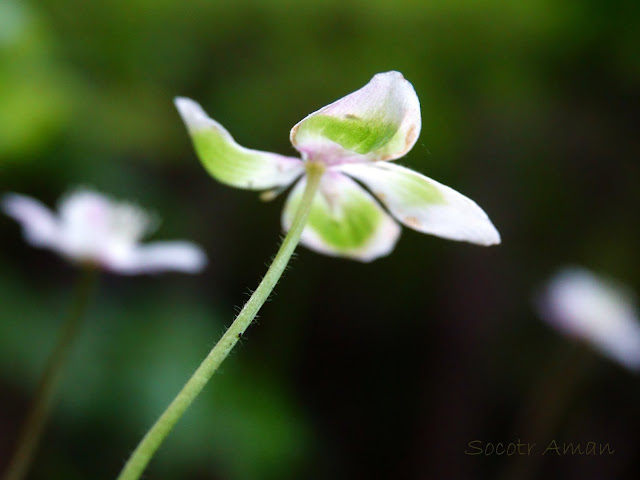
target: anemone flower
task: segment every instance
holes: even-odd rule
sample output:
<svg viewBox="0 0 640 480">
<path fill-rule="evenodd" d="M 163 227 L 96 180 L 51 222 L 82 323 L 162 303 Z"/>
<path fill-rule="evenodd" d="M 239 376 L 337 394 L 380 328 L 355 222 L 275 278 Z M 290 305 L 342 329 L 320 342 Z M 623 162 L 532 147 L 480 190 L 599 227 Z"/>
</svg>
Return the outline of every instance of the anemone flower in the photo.
<svg viewBox="0 0 640 480">
<path fill-rule="evenodd" d="M 77 190 L 60 200 L 58 216 L 37 200 L 23 195 L 15 194 L 5 194 L 2 203 L 3 211 L 21 224 L 26 241 L 34 246 L 53 250 L 73 262 L 96 266 L 105 270 L 125 275 L 174 271 L 196 273 L 205 267 L 207 259 L 201 248 L 187 241 L 166 241 L 140 244 L 141 238 L 152 230 L 156 222 L 150 215 L 135 205 L 115 201 L 101 194 L 87 190 Z"/>
<path fill-rule="evenodd" d="M 266 191 L 264 197 L 271 198 L 297 181 L 288 198 L 282 216 L 283 228 L 288 230 L 299 205 L 307 182 L 306 173 L 310 167 L 321 165 L 324 171 L 301 240 L 302 244 L 317 252 L 364 261 L 370 261 L 391 253 L 400 234 L 399 223 L 417 231 L 449 239 L 487 245 L 500 243 L 500 235 L 483 210 L 473 201 L 452 189 L 417 172 L 391 162 L 405 155 L 415 144 L 421 129 L 420 104 L 414 88 L 398 71 L 376 74 L 367 85 L 306 117 L 293 127 L 290 133 L 291 144 L 301 153 L 301 158 L 248 149 L 237 144 L 227 130 L 208 116 L 198 103 L 187 98 L 176 98 L 175 103 L 186 125 L 201 161 L 212 176 L 224 184 L 240 188 Z"/>
<path fill-rule="evenodd" d="M 272 198 L 295 182 L 282 214 L 282 224 L 287 233 L 267 272 L 233 322 L 174 399 L 140 441 L 119 475 L 118 480 L 138 480 L 160 445 L 243 335 L 279 280 L 299 242 L 318 252 L 367 262 L 391 253 L 400 235 L 400 223 L 418 231 L 450 239 L 488 245 L 500 243 L 500 236 L 482 209 L 471 200 L 451 189 L 416 172 L 389 162 L 403 156 L 411 149 L 419 136 L 421 124 L 419 102 L 412 85 L 398 72 L 376 74 L 364 87 L 306 117 L 291 129 L 290 139 L 302 158 L 248 149 L 238 145 L 226 130 L 206 114 L 199 104 L 187 98 L 175 98 L 175 104 L 186 125 L 199 158 L 210 174 L 222 183 L 240 188 L 264 191 L 263 198 Z"/>
<path fill-rule="evenodd" d="M 154 223 L 152 217 L 136 206 L 126 203 L 116 202 L 105 196 L 88 190 L 78 190 L 62 199 L 57 215 L 35 199 L 20 194 L 8 194 L 3 197 L 1 204 L 3 211 L 21 224 L 26 241 L 34 246 L 53 250 L 83 268 L 68 317 L 61 326 L 59 336 L 45 367 L 17 442 L 16 449 L 3 478 L 7 480 L 23 480 L 27 473 L 44 428 L 57 386 L 62 376 L 62 371 L 79 331 L 80 322 L 86 310 L 98 270 L 106 270 L 125 275 L 171 271 L 195 273 L 203 269 L 207 262 L 206 254 L 199 247 L 187 241 L 165 242 L 156 242 L 144 245 L 139 243 L 144 234 L 149 232 Z"/>
</svg>

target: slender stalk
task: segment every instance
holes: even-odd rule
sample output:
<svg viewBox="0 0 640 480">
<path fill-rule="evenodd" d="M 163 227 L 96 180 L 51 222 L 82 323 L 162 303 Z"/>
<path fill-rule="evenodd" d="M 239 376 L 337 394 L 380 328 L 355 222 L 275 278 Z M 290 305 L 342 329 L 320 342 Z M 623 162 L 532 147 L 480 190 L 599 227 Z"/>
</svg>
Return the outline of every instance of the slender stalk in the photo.
<svg viewBox="0 0 640 480">
<path fill-rule="evenodd" d="M 264 277 L 234 321 L 171 403 L 145 435 L 129 458 L 117 480 L 138 480 L 152 457 L 161 444 L 239 340 L 275 287 L 298 243 L 311 209 L 312 202 L 319 184 L 324 168 L 321 164 L 309 163 L 307 167 L 307 184 L 290 229 L 273 261 Z"/>
<path fill-rule="evenodd" d="M 26 476 L 46 423 L 52 406 L 57 387 L 62 377 L 62 371 L 73 346 L 74 341 L 77 336 L 82 319 L 86 311 L 98 272 L 93 267 L 87 267 L 81 274 L 76 287 L 72 305 L 68 316 L 61 329 L 58 340 L 50 356 L 38 386 L 26 420 L 20 434 L 16 449 L 4 476 L 2 480 L 21 480 Z"/>
</svg>

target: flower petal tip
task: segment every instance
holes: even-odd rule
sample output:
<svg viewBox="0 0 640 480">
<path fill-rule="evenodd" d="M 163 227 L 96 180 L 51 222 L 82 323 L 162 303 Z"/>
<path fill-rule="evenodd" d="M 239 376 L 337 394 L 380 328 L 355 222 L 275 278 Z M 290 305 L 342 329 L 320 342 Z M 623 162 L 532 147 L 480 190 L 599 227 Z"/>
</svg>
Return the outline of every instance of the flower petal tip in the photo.
<svg viewBox="0 0 640 480">
<path fill-rule="evenodd" d="M 600 277 L 581 267 L 565 267 L 550 279 L 541 295 L 533 299 L 542 319 L 555 329 L 572 338 L 584 341 L 606 356 L 616 361 L 630 370 L 636 372 L 640 370 L 640 321 L 634 304 L 633 297 L 626 288 L 608 279 Z"/>
<path fill-rule="evenodd" d="M 476 243 L 482 246 L 493 246 L 500 245 L 502 242 L 501 236 L 499 232 L 487 217 L 487 222 L 488 224 L 486 228 L 486 232 L 483 239 Z"/>
<path fill-rule="evenodd" d="M 191 273 L 199 273 L 203 271 L 207 267 L 209 263 L 208 258 L 206 254 L 203 249 L 199 247 L 194 245 L 193 250 L 190 261 L 187 266 Z"/>
<path fill-rule="evenodd" d="M 20 208 L 20 204 L 30 197 L 28 197 L 14 193 L 4 193 L 0 199 L 0 205 L 4 213 L 8 215 L 13 217 L 16 212 Z"/>
<path fill-rule="evenodd" d="M 470 217 L 466 219 L 467 223 L 466 227 L 461 228 L 458 232 L 448 232 L 442 237 L 454 240 L 461 241 L 484 247 L 496 246 L 502 244 L 501 235 L 483 211 L 476 205 L 475 217 Z M 447 236 L 453 233 L 452 237 Z"/>
<path fill-rule="evenodd" d="M 208 116 L 199 103 L 186 97 L 174 97 L 174 104 L 186 125 L 190 132 L 191 131 L 198 130 L 213 126 L 217 124 Z"/>
<path fill-rule="evenodd" d="M 176 269 L 185 273 L 198 274 L 205 270 L 208 264 L 208 259 L 206 253 L 200 248 L 194 245 L 193 245 L 190 252 L 185 252 L 180 264 L 176 263 Z"/>
<path fill-rule="evenodd" d="M 401 72 L 393 70 L 390 71 L 378 73 L 373 76 L 373 79 L 380 80 L 384 79 L 390 81 L 407 81 Z"/>
<path fill-rule="evenodd" d="M 208 264 L 208 259 L 204 250 L 197 245 L 189 242 L 173 242 L 176 244 L 172 253 L 167 259 L 166 266 L 169 270 L 172 266 L 174 270 L 192 274 L 200 273 L 205 269 Z"/>
<path fill-rule="evenodd" d="M 13 193 L 7 193 L 2 196 L 0 203 L 3 212 L 18 222 L 22 227 L 24 237 L 27 242 L 34 246 L 41 246 L 53 245 L 57 240 L 57 227 L 56 220 L 51 211 L 44 205 L 35 199 L 24 195 Z"/>
</svg>

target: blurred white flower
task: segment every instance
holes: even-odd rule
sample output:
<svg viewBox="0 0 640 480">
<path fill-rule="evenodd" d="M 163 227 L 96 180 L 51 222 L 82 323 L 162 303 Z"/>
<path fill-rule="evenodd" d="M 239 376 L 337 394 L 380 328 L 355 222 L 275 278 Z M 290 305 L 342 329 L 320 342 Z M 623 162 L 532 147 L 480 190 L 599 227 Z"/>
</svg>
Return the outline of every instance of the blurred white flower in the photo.
<svg viewBox="0 0 640 480">
<path fill-rule="evenodd" d="M 542 318 L 555 328 L 567 335 L 587 342 L 603 354 L 632 370 L 640 370 L 640 324 L 631 294 L 625 288 L 610 281 L 597 276 L 582 268 L 573 267 L 562 270 L 551 279 L 538 303 Z"/>
<path fill-rule="evenodd" d="M 30 197 L 17 194 L 6 194 L 2 200 L 2 210 L 21 224 L 26 241 L 33 246 L 52 249 L 74 262 L 92 264 L 113 272 L 126 275 L 172 271 L 195 273 L 201 271 L 207 263 L 206 255 L 201 248 L 190 242 L 185 241 L 155 242 L 144 245 L 139 243 L 143 236 L 154 228 L 152 219 L 146 212 L 134 205 L 115 201 L 101 194 L 87 190 L 78 190 L 60 200 L 58 216 L 40 202 Z"/>
</svg>

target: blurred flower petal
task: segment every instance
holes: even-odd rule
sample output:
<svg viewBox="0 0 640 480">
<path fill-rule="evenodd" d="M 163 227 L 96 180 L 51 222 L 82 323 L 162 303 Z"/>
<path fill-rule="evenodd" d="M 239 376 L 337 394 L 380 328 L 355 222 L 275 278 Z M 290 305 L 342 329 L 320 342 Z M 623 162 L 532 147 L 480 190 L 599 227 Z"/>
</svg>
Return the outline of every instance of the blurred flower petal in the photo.
<svg viewBox="0 0 640 480">
<path fill-rule="evenodd" d="M 181 241 L 155 242 L 138 247 L 122 258 L 115 256 L 109 260 L 109 267 L 122 274 L 132 275 L 144 273 L 156 273 L 166 271 L 177 271 L 187 273 L 197 273 L 203 270 L 207 264 L 207 256 L 201 248 L 191 242 Z"/>
<path fill-rule="evenodd" d="M 115 249 L 129 249 L 139 241 L 152 229 L 153 221 L 150 215 L 140 208 L 132 204 L 124 202 L 118 202 L 98 193 L 85 189 L 78 189 L 63 197 L 59 204 L 59 221 L 60 237 L 59 252 L 71 258 L 92 261 L 99 259 L 104 262 L 105 252 Z"/>
<path fill-rule="evenodd" d="M 555 328 L 568 336 L 586 341 L 602 353 L 632 370 L 640 370 L 640 323 L 631 296 L 625 288 L 595 275 L 584 269 L 575 267 L 562 270 L 551 279 L 539 303 L 542 318 Z"/>
<path fill-rule="evenodd" d="M 37 200 L 20 194 L 6 194 L 2 200 L 2 208 L 5 213 L 19 222 L 22 226 L 25 239 L 28 243 L 38 247 L 55 247 L 58 242 L 58 227 L 56 219 L 51 211 L 47 207 Z"/>
</svg>

